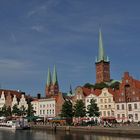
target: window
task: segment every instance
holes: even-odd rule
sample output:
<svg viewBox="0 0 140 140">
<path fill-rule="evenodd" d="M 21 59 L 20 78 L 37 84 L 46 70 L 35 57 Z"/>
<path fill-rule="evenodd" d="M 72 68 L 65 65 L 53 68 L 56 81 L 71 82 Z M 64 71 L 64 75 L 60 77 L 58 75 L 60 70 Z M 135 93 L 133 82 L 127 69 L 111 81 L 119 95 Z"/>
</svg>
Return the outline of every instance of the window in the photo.
<svg viewBox="0 0 140 140">
<path fill-rule="evenodd" d="M 43 110 L 43 116 L 45 114 L 45 110 Z"/>
<path fill-rule="evenodd" d="M 107 105 L 105 105 L 105 110 L 107 107 Z"/>
<path fill-rule="evenodd" d="M 108 111 L 108 116 L 110 116 L 110 111 Z"/>
<path fill-rule="evenodd" d="M 122 110 L 124 110 L 124 104 L 122 104 Z"/>
<path fill-rule="evenodd" d="M 99 106 L 102 108 L 103 108 L 103 105 Z"/>
<path fill-rule="evenodd" d="M 125 114 L 122 114 L 122 119 L 125 118 Z"/>
<path fill-rule="evenodd" d="M 119 105 L 117 105 L 117 110 L 119 110 Z"/>
<path fill-rule="evenodd" d="M 87 99 L 87 102 L 89 102 L 89 99 Z"/>
<path fill-rule="evenodd" d="M 109 105 L 109 108 L 111 108 L 111 105 Z"/>
<path fill-rule="evenodd" d="M 104 97 L 105 96 L 108 94 L 104 93 Z"/>
<path fill-rule="evenodd" d="M 103 103 L 103 99 L 100 99 L 100 102 Z"/>
<path fill-rule="evenodd" d="M 131 111 L 132 111 L 132 107 L 131 104 L 128 104 L 128 110 Z"/>
<path fill-rule="evenodd" d="M 105 98 L 104 103 L 107 103 L 107 99 L 106 100 Z"/>
<path fill-rule="evenodd" d="M 137 109 L 137 104 L 135 102 L 134 107 L 134 109 Z"/>
<path fill-rule="evenodd" d="M 101 117 L 102 116 L 102 112 L 100 112 Z"/>
<path fill-rule="evenodd" d="M 128 115 L 129 119 L 132 119 L 134 117 L 132 116 L 134 115 L 130 114 Z"/>
<path fill-rule="evenodd" d="M 138 114 L 135 114 L 135 120 L 138 120 Z"/>
<path fill-rule="evenodd" d="M 40 114 L 42 114 L 42 110 L 40 110 Z"/>
<path fill-rule="evenodd" d="M 109 98 L 108 100 L 109 104 L 111 102 L 111 98 Z"/>
<path fill-rule="evenodd" d="M 120 114 L 117 114 L 117 118 L 120 119 Z"/>
<path fill-rule="evenodd" d="M 54 108 L 52 111 L 52 114 L 54 114 Z"/>
<path fill-rule="evenodd" d="M 104 111 L 104 116 L 106 116 L 106 111 Z"/>
</svg>

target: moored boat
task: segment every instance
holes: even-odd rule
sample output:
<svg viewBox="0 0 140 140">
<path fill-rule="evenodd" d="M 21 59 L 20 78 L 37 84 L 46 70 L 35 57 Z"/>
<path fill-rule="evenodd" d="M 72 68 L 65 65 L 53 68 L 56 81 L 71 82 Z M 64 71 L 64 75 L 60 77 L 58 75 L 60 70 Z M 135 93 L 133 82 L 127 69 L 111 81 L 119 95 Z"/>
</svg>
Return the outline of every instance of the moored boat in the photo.
<svg viewBox="0 0 140 140">
<path fill-rule="evenodd" d="M 10 130 L 8 129 L 15 130 L 21 130 L 30 129 L 30 126 L 29 126 L 27 121 L 23 119 L 22 121 L 16 120 L 12 120 L 5 122 L 1 122 L 0 125 L 0 129 L 7 129 Z"/>
</svg>

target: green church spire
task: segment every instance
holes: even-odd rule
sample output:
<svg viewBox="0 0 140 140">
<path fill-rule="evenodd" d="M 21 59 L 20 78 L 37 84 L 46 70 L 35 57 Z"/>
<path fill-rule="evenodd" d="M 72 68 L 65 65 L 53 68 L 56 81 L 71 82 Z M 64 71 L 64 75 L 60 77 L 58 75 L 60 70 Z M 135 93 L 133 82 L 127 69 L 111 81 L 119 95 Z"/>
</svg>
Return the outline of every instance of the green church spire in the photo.
<svg viewBox="0 0 140 140">
<path fill-rule="evenodd" d="M 109 60 L 107 56 L 105 54 L 103 44 L 102 37 L 102 33 L 100 28 L 99 31 L 99 49 L 98 56 L 96 60 L 96 62 L 105 61 L 105 62 L 109 62 Z"/>
<path fill-rule="evenodd" d="M 48 71 L 47 80 L 47 86 L 50 86 L 51 84 L 51 76 L 50 69 L 48 67 Z"/>
<path fill-rule="evenodd" d="M 53 85 L 58 84 L 57 75 L 56 66 L 54 66 L 53 75 Z"/>
</svg>

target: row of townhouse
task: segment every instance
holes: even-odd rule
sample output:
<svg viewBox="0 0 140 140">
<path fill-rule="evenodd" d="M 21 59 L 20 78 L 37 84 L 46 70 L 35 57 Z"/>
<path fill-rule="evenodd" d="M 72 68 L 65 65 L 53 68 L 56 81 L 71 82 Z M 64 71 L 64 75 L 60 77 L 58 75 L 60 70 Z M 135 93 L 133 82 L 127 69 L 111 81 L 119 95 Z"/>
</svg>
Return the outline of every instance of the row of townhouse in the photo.
<svg viewBox="0 0 140 140">
<path fill-rule="evenodd" d="M 5 104 L 8 108 L 10 105 L 11 109 L 12 109 L 15 104 L 19 107 L 17 108 L 22 108 L 20 107 L 24 106 L 26 110 L 28 107 L 27 98 L 29 97 L 25 96 L 25 93 L 22 93 L 17 91 L 9 90 L 5 90 L 1 89 L 0 92 L 0 111 Z"/>
<path fill-rule="evenodd" d="M 96 89 L 89 89 L 84 87 L 80 87 L 80 86 L 75 89 L 75 94 L 73 98 L 73 102 L 77 102 L 75 101 L 81 99 L 84 101 L 86 109 L 89 104 L 90 104 L 90 100 L 94 98 L 99 108 L 100 114 L 100 118 L 105 119 L 115 119 L 119 122 L 125 122 L 129 120 L 130 121 L 136 122 L 140 121 L 140 81 L 133 79 L 131 76 L 130 77 L 128 72 L 125 72 L 121 82 L 120 84 L 120 88 L 117 90 L 115 90 L 107 88 L 103 88 L 102 90 Z"/>
</svg>

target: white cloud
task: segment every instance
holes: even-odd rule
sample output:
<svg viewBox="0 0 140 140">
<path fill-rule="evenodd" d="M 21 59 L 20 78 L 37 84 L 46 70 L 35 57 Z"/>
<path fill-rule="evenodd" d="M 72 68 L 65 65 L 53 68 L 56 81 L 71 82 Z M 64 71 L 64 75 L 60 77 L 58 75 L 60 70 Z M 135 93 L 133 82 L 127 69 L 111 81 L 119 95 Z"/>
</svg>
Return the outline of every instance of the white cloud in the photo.
<svg viewBox="0 0 140 140">
<path fill-rule="evenodd" d="M 0 59 L 0 69 L 2 70 L 6 70 L 4 71 L 9 70 L 18 70 L 23 69 L 27 66 L 26 65 L 24 62 L 16 60 L 8 59 Z"/>
<path fill-rule="evenodd" d="M 41 25 L 35 25 L 31 27 L 31 29 L 38 32 L 42 32 L 44 29 L 45 28 Z"/>
</svg>

